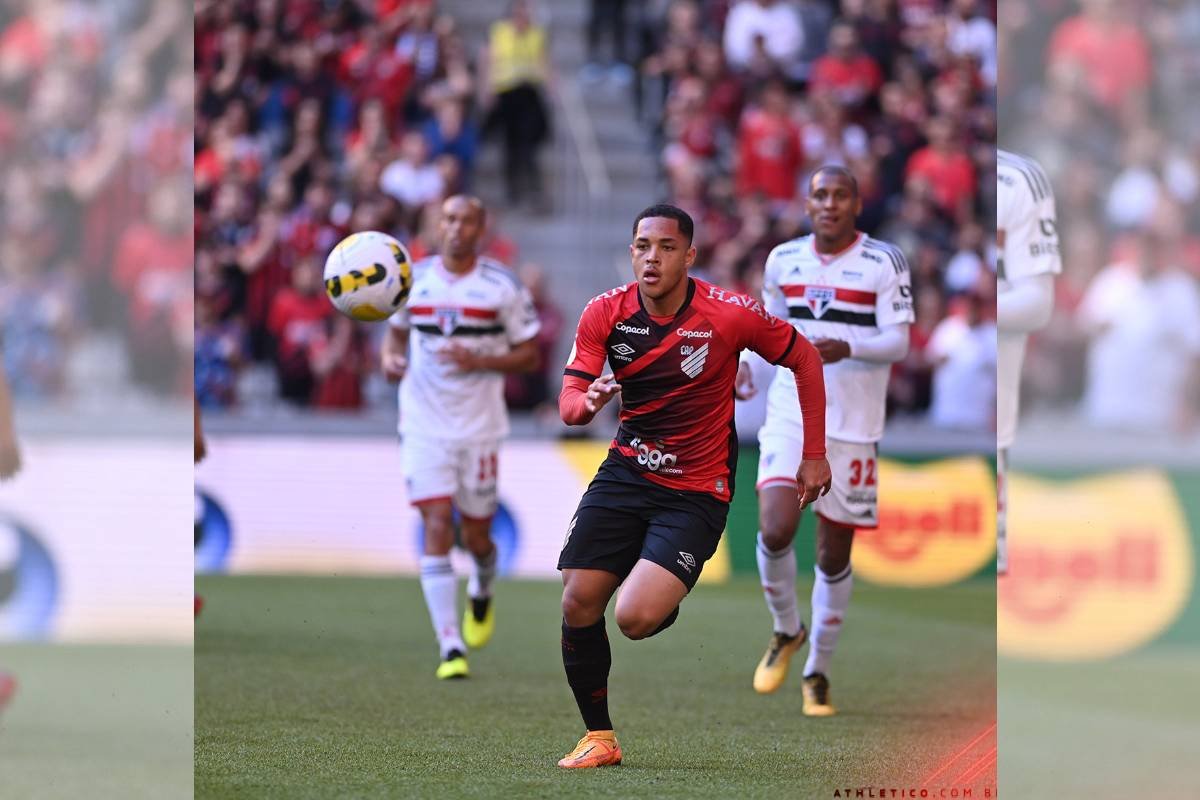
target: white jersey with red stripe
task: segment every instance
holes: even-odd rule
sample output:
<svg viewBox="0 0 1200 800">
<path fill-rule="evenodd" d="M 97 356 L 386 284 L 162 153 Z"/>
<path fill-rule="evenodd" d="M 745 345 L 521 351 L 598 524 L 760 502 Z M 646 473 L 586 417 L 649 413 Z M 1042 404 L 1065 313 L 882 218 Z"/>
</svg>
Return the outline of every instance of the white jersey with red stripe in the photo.
<svg viewBox="0 0 1200 800">
<path fill-rule="evenodd" d="M 817 253 L 812 234 L 781 244 L 771 251 L 765 266 L 763 294 L 768 312 L 787 319 L 810 341 L 828 338 L 852 342 L 877 335 L 883 327 L 910 323 L 914 320 L 908 264 L 900 248 L 859 233 L 849 247 L 837 254 Z M 883 434 L 889 365 L 847 358 L 824 367 L 827 407 L 827 437 L 849 442 L 867 443 L 879 441 Z M 767 418 L 763 431 L 796 432 L 803 430 L 792 374 L 778 371 L 769 391 Z"/>
<path fill-rule="evenodd" d="M 504 374 L 493 371 L 462 372 L 439 354 L 454 342 L 486 355 L 501 355 L 516 345 L 537 335 L 541 325 L 529 294 L 509 268 L 491 259 L 479 257 L 473 270 L 461 275 L 452 274 L 442 265 L 441 256 L 434 255 L 414 263 L 414 281 L 408 304 L 389 320 L 393 327 L 410 330 L 409 365 L 399 390 L 400 417 L 399 430 L 402 435 L 458 442 L 493 440 L 507 435 L 509 427 L 504 396 Z"/>
</svg>

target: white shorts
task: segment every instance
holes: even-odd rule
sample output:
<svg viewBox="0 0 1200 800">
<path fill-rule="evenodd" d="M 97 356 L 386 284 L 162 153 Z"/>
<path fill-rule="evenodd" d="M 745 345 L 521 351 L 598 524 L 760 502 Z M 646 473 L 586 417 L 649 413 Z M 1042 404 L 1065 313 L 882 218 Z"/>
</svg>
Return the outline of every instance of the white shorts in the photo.
<svg viewBox="0 0 1200 800">
<path fill-rule="evenodd" d="M 812 505 L 814 512 L 829 521 L 850 527 L 872 529 L 878 526 L 877 489 L 877 443 L 856 443 L 826 438 L 827 457 L 832 471 L 832 487 L 828 494 L 818 498 Z M 760 454 L 756 487 L 757 491 L 772 486 L 797 487 L 796 475 L 802 461 L 803 439 L 770 432 L 760 434 Z"/>
<path fill-rule="evenodd" d="M 462 516 L 474 519 L 487 519 L 494 515 L 498 504 L 497 489 L 499 440 L 460 443 L 410 436 L 402 440 L 402 464 L 410 503 L 415 506 L 440 500 L 451 500 Z"/>
</svg>

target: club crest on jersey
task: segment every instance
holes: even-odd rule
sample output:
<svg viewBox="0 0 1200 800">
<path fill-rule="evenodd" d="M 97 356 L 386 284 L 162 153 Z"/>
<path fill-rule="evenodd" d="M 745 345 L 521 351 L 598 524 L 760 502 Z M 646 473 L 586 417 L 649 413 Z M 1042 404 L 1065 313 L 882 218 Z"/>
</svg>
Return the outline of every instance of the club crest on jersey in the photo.
<svg viewBox="0 0 1200 800">
<path fill-rule="evenodd" d="M 451 335 L 458 325 L 459 315 L 459 309 L 436 309 L 435 314 L 437 325 L 443 334 L 447 336 Z"/>
<path fill-rule="evenodd" d="M 691 379 L 696 378 L 703 371 L 709 350 L 709 346 L 707 343 L 683 359 L 680 366 L 681 370 Z"/>
<path fill-rule="evenodd" d="M 820 319 L 829 308 L 835 298 L 836 292 L 833 287 L 815 286 L 805 286 L 804 301 L 812 312 L 814 317 Z"/>
</svg>

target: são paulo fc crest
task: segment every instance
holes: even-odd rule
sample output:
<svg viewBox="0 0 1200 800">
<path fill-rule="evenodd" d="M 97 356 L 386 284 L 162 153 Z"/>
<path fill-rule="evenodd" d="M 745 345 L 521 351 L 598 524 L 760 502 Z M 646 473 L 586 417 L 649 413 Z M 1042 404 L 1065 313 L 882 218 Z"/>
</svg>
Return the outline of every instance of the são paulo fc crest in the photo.
<svg viewBox="0 0 1200 800">
<path fill-rule="evenodd" d="M 438 327 L 443 335 L 450 336 L 457 327 L 459 318 L 459 310 L 451 308 L 440 308 L 435 311 L 435 317 Z"/>
<path fill-rule="evenodd" d="M 828 309 L 835 298 L 836 291 L 833 287 L 815 286 L 805 286 L 804 299 L 806 304 L 812 312 L 815 318 L 821 318 Z"/>
</svg>

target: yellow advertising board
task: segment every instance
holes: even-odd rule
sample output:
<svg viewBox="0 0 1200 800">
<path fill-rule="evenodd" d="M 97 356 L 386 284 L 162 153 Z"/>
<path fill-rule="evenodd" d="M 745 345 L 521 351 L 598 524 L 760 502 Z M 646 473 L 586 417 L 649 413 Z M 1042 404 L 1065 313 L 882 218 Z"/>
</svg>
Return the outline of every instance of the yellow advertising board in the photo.
<svg viewBox="0 0 1200 800">
<path fill-rule="evenodd" d="M 1182 611 L 1190 592 L 1193 575 L 1193 557 L 1184 514 L 1168 476 L 1158 470 L 1140 470 L 1066 482 L 1041 480 L 1013 474 L 1010 481 L 1008 518 L 1009 571 L 998 579 L 997 608 L 998 649 L 1003 655 L 1048 660 L 1078 660 L 1108 657 L 1128 651 L 1159 636 Z"/>
<path fill-rule="evenodd" d="M 857 576 L 878 584 L 914 587 L 939 586 L 953 583 L 973 575 L 994 558 L 996 535 L 996 502 L 994 473 L 984 459 L 967 457 L 914 465 L 881 459 L 879 466 L 879 528 L 858 530 L 851 560 Z"/>
</svg>

